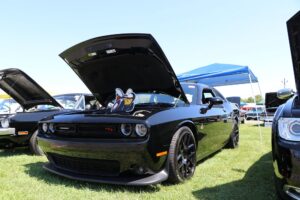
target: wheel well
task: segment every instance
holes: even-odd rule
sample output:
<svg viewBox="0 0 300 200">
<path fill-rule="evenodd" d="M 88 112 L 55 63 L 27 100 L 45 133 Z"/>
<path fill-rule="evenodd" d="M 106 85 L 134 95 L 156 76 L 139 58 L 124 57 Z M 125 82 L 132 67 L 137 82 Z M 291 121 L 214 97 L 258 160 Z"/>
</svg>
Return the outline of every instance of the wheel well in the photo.
<svg viewBox="0 0 300 200">
<path fill-rule="evenodd" d="M 179 128 L 185 126 L 186 126 L 190 128 L 193 134 L 196 141 L 196 147 L 198 143 L 197 140 L 198 142 L 197 130 L 194 124 L 190 122 L 186 122 L 182 124 L 181 124 Z"/>
</svg>

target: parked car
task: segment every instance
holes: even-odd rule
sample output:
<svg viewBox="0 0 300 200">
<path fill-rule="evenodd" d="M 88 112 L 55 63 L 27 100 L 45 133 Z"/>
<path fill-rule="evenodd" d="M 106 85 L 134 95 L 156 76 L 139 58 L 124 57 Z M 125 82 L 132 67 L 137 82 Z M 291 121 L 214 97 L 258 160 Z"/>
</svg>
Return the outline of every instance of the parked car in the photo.
<svg viewBox="0 0 300 200">
<path fill-rule="evenodd" d="M 251 108 L 250 110 L 245 113 L 245 118 L 246 120 L 250 120 L 252 119 L 256 120 L 260 119 L 261 114 L 264 112 L 264 108 L 262 107 L 254 107 L 256 108 Z"/>
<path fill-rule="evenodd" d="M 266 126 L 266 124 L 272 124 L 275 113 L 278 107 L 286 102 L 289 99 L 279 99 L 277 96 L 277 92 L 269 92 L 265 94 L 265 112 L 262 112 L 260 116 L 260 120 L 264 122 Z"/>
<path fill-rule="evenodd" d="M 234 103 L 231 103 L 232 108 L 236 113 L 236 114 L 238 117 L 238 122 L 239 122 L 243 124 L 245 123 L 245 114 L 246 112 L 242 110 L 240 110 L 240 106 L 239 108 L 238 104 Z"/>
<path fill-rule="evenodd" d="M 287 21 L 287 25 L 290 44 L 295 79 L 297 91 L 294 97 L 292 90 L 285 89 L 278 91 L 278 97 L 282 99 L 286 99 L 292 96 L 286 103 L 278 107 L 273 120 L 272 129 L 272 150 L 275 179 L 275 187 L 280 198 L 285 199 L 300 199 L 300 133 L 300 102 L 299 98 L 300 84 L 300 51 L 299 47 L 300 41 L 300 12 L 299 12 Z"/>
<path fill-rule="evenodd" d="M 41 121 L 39 126 L 38 142 L 50 162 L 43 166 L 48 171 L 68 178 L 94 182 L 131 185 L 144 185 L 155 184 L 167 180 L 174 183 L 185 181 L 193 176 L 198 161 L 227 146 L 233 148 L 238 145 L 239 137 L 238 121 L 230 104 L 217 90 L 201 84 L 191 83 L 179 83 L 175 73 L 163 52 L 153 37 L 148 34 L 122 34 L 95 38 L 76 45 L 67 50 L 60 55 L 71 67 L 91 91 L 103 107 L 96 111 L 85 111 L 69 114 L 60 114 Z"/>
<path fill-rule="evenodd" d="M 95 99 L 92 94 L 72 94 L 60 95 L 53 97 L 50 95 L 25 73 L 18 69 L 6 69 L 4 70 L 0 70 L 0 88 L 12 97 L 17 102 L 22 106 L 21 111 L 14 114 L 2 115 L 0 131 L 0 148 L 8 148 L 25 146 L 29 146 L 32 152 L 38 155 L 42 155 L 42 152 L 38 146 L 36 140 L 38 124 L 38 121 L 50 115 L 61 113 L 71 112 L 75 110 L 82 110 L 85 108 L 80 105 L 84 106 L 90 102 L 94 103 Z M 63 104 L 62 99 L 69 99 L 69 104 Z M 64 105 L 68 109 L 63 109 Z"/>
<path fill-rule="evenodd" d="M 239 116 L 239 122 L 243 124 L 245 123 L 245 117 L 246 111 L 241 109 L 241 98 L 237 96 L 232 96 L 234 97 L 227 97 L 226 99 L 230 102 L 232 103 L 233 109 L 240 111 L 238 112 Z"/>
<path fill-rule="evenodd" d="M 13 99 L 11 98 L 7 98 L 9 99 L 1 99 L 0 102 L 0 116 L 3 115 L 11 114 L 16 113 L 19 109 L 20 111 L 21 106 Z"/>
</svg>

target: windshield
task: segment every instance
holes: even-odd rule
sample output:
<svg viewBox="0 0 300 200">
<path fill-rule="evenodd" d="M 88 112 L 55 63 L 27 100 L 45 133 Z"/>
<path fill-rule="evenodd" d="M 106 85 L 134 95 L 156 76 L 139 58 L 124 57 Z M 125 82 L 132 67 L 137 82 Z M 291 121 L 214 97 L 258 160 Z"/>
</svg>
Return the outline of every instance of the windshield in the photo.
<svg viewBox="0 0 300 200">
<path fill-rule="evenodd" d="M 163 104 L 167 106 L 181 105 L 186 103 L 180 99 L 166 94 L 156 93 L 136 93 L 135 96 L 134 105 L 146 105 L 144 104 L 153 105 L 161 105 Z M 115 99 L 109 103 L 108 106 L 108 107 L 112 107 L 115 103 L 116 101 Z"/>
<path fill-rule="evenodd" d="M 135 105 L 142 104 L 171 104 L 173 105 L 177 103 L 184 103 L 183 101 L 179 99 L 169 95 L 165 94 L 147 93 L 138 93 L 140 94 L 136 94 L 135 102 L 134 100 Z"/>
<path fill-rule="evenodd" d="M 54 96 L 54 99 L 59 103 L 66 109 L 76 109 L 79 100 L 82 95 L 78 94 L 73 94 L 69 95 L 60 95 Z"/>
<path fill-rule="evenodd" d="M 197 100 L 197 89 L 196 85 L 192 84 L 183 84 L 181 85 L 189 102 L 190 103 L 195 104 Z"/>
</svg>

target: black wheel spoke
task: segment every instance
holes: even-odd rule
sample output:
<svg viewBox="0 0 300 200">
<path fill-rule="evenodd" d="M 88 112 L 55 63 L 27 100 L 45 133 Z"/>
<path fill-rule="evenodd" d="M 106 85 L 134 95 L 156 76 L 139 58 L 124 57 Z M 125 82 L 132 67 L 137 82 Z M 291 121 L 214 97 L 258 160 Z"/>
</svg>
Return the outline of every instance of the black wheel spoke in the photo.
<svg viewBox="0 0 300 200">
<path fill-rule="evenodd" d="M 189 160 L 194 157 L 195 153 L 194 150 L 192 153 L 191 151 L 189 155 L 188 156 L 188 160 Z"/>
<path fill-rule="evenodd" d="M 183 168 L 184 168 L 184 176 L 186 179 L 187 175 L 187 165 L 185 164 Z"/>
<path fill-rule="evenodd" d="M 186 145 L 187 135 L 184 135 L 182 139 L 182 144 L 185 150 L 187 147 Z"/>
<path fill-rule="evenodd" d="M 189 144 L 188 146 L 188 150 L 190 150 L 196 146 L 193 144 Z"/>
<path fill-rule="evenodd" d="M 182 154 L 180 154 L 177 156 L 177 160 L 178 162 L 181 158 L 182 160 Z"/>
<path fill-rule="evenodd" d="M 178 169 L 182 169 L 182 168 L 184 165 L 184 163 L 182 162 L 178 165 Z"/>
<path fill-rule="evenodd" d="M 188 135 L 187 136 L 186 143 L 185 143 L 187 147 L 189 146 L 191 137 Z"/>
</svg>

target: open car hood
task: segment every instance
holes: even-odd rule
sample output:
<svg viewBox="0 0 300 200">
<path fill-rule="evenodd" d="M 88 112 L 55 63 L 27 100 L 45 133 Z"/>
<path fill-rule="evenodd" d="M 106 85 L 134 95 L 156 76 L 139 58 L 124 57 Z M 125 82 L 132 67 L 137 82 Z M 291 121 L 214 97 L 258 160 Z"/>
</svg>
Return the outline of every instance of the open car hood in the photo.
<svg viewBox="0 0 300 200">
<path fill-rule="evenodd" d="M 299 12 L 295 14 L 292 18 L 287 21 L 288 34 L 289 38 L 291 53 L 293 65 L 295 79 L 297 91 L 297 92 L 299 96 L 300 88 L 300 10 Z"/>
<path fill-rule="evenodd" d="M 286 102 L 289 99 L 279 99 L 277 96 L 277 92 L 270 92 L 265 94 L 265 106 L 267 111 L 272 110 L 275 112 L 278 107 Z"/>
<path fill-rule="evenodd" d="M 61 105 L 51 96 L 40 86 L 24 72 L 18 69 L 5 69 L 0 71 L 0 88 L 13 98 L 17 102 L 25 109 L 28 109 L 38 105 L 51 105 L 61 107 Z"/>
<path fill-rule="evenodd" d="M 65 60 L 82 80 L 102 105 L 105 105 L 114 98 L 116 88 L 120 88 L 125 92 L 129 87 L 136 93 L 159 92 L 168 94 L 181 99 L 187 103 L 188 101 L 178 80 L 171 66 L 159 45 L 153 37 L 149 34 L 120 34 L 100 37 L 80 43 L 72 47 L 60 54 L 60 57 Z"/>
</svg>

